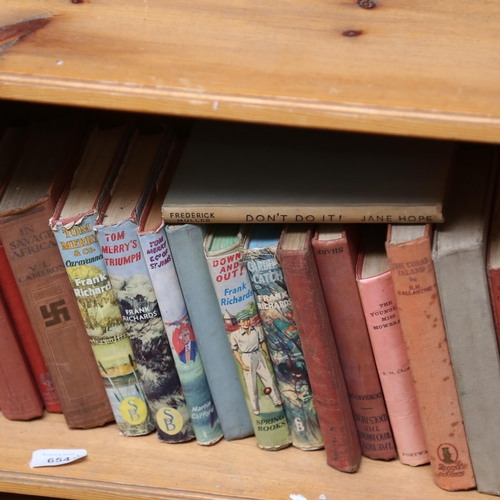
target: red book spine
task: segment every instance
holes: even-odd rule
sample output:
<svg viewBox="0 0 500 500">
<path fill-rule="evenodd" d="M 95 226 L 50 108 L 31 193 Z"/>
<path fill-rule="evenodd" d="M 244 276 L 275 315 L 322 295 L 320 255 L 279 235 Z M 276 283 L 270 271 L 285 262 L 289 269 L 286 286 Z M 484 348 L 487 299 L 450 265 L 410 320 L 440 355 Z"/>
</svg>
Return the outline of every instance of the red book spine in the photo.
<svg viewBox="0 0 500 500">
<path fill-rule="evenodd" d="M 6 305 L 2 297 L 0 295 L 0 407 L 3 415 L 9 420 L 29 420 L 43 415 L 43 404 L 22 349 L 19 344 L 17 336 Z"/>
<path fill-rule="evenodd" d="M 488 280 L 493 314 L 498 345 L 500 346 L 500 268 L 492 268 L 488 266 L 487 272 L 487 276 Z"/>
<path fill-rule="evenodd" d="M 350 233 L 344 231 L 341 238 L 320 240 L 317 232 L 312 241 L 315 258 L 340 358 L 363 454 L 369 458 L 389 460 L 397 457 L 389 419 L 367 329 L 356 280 L 355 269 L 357 254 L 357 246 L 352 244 Z"/>
<path fill-rule="evenodd" d="M 17 286 L 15 278 L 8 262 L 4 247 L 0 241 L 0 288 L 2 292 L 11 317 L 14 324 L 21 344 L 35 380 L 35 382 L 42 397 L 45 407 L 49 412 L 60 413 L 62 412 L 58 398 L 49 373 L 24 306 L 21 295 Z"/>
<path fill-rule="evenodd" d="M 337 350 L 311 246 L 312 231 L 308 230 L 304 247 L 298 250 L 286 250 L 282 248 L 283 234 L 278 248 L 278 254 L 283 270 L 293 308 L 314 397 L 327 456 L 327 463 L 338 470 L 346 472 L 354 472 L 358 470 L 361 458 L 361 450 Z"/>
</svg>

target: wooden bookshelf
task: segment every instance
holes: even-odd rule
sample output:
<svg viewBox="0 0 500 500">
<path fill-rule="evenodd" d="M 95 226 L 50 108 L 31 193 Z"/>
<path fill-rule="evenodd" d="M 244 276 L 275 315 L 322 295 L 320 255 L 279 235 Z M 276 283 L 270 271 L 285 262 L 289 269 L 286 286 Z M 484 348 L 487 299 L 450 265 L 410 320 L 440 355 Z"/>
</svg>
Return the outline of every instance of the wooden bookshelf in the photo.
<svg viewBox="0 0 500 500">
<path fill-rule="evenodd" d="M 182 444 L 161 444 L 154 434 L 131 438 L 121 437 L 115 424 L 93 430 L 68 430 L 62 415 L 46 414 L 42 419 L 26 423 L 9 421 L 0 416 L 0 491 L 83 500 L 150 500 L 155 499 L 252 500 L 263 499 L 290 500 L 290 495 L 302 495 L 308 500 L 318 500 L 322 494 L 329 500 L 357 499 L 418 500 L 431 498 L 435 500 L 473 500 L 486 497 L 475 490 L 464 492 L 447 492 L 434 485 L 429 465 L 413 468 L 396 461 L 384 462 L 363 459 L 360 470 L 354 474 L 342 473 L 326 465 L 325 450 L 306 452 L 293 448 L 272 452 L 259 450 L 253 437 L 231 442 L 223 441 L 211 447 L 203 447 L 193 442 Z M 86 448 L 89 455 L 84 459 L 61 467 L 29 468 L 29 463 L 33 450 L 42 448 Z"/>
<path fill-rule="evenodd" d="M 500 3 L 492 0 L 465 2 L 454 0 L 358 0 L 364 5 L 378 3 L 373 9 L 361 8 L 357 0 L 275 0 L 271 1 L 219 0 L 0 0 L 0 98 L 153 112 L 189 116 L 441 138 L 455 138 L 494 142 L 500 141 L 500 65 L 498 60 Z"/>
<path fill-rule="evenodd" d="M 500 142 L 500 32 L 498 28 L 500 1 L 462 2 L 455 0 L 317 0 L 229 1 L 211 0 L 0 0 L 0 99 L 145 112 L 194 117 L 448 139 Z M 304 452 L 291 448 L 277 452 L 259 451 L 253 438 L 204 448 L 194 443 L 178 445 L 160 444 L 154 435 L 137 438 L 121 438 L 115 425 L 87 431 L 69 431 L 60 415 L 48 415 L 29 423 L 7 421 L 0 416 L 0 491 L 5 492 L 71 499 L 100 500 L 126 499 L 285 500 L 296 493 L 310 499 L 370 499 L 419 500 L 423 498 L 465 500 L 485 498 L 475 491 L 448 493 L 434 485 L 429 466 L 409 468 L 396 461 L 385 463 L 363 459 L 360 472 L 349 476 L 326 466 L 324 451 Z M 28 465 L 33 449 L 52 448 L 87 448 L 88 458 L 64 467 L 31 469 Z"/>
</svg>

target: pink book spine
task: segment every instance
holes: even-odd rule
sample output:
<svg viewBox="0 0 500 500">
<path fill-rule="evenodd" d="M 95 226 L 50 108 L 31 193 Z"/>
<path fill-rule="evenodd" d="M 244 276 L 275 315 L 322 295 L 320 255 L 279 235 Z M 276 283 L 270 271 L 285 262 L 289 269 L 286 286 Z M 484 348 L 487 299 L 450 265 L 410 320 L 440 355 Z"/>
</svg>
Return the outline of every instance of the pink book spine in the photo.
<svg viewBox="0 0 500 500">
<path fill-rule="evenodd" d="M 396 298 L 390 272 L 388 271 L 372 277 L 361 279 L 358 273 L 358 287 L 377 368 L 385 399 L 387 409 L 400 461 L 407 465 L 415 466 L 424 464 L 429 462 L 429 458 L 423 428 L 417 403 L 416 395 L 396 302 Z"/>
</svg>

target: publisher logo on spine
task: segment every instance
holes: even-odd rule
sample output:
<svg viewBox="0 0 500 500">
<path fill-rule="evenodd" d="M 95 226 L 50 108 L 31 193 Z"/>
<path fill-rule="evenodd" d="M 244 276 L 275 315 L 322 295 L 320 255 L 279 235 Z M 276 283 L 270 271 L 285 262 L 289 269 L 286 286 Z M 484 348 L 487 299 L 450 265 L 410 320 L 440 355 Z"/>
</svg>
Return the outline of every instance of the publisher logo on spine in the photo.
<svg viewBox="0 0 500 500">
<path fill-rule="evenodd" d="M 438 448 L 438 456 L 441 461 L 446 464 L 453 464 L 457 462 L 458 458 L 458 452 L 455 446 L 447 443 L 442 443 Z"/>
<path fill-rule="evenodd" d="M 138 425 L 142 423 L 146 420 L 148 413 L 148 409 L 145 403 L 141 399 L 133 397 L 128 397 L 123 400 L 120 405 L 120 412 L 125 421 L 131 425 Z"/>
<path fill-rule="evenodd" d="M 438 447 L 437 451 L 439 459 L 442 463 L 439 464 L 439 476 L 444 477 L 460 477 L 464 475 L 466 466 L 458 458 L 458 450 L 454 445 L 447 443 L 443 443 Z"/>
<path fill-rule="evenodd" d="M 174 435 L 178 433 L 183 429 L 184 423 L 184 419 L 180 412 L 174 408 L 164 407 L 157 411 L 156 416 L 156 421 L 159 428 L 165 433 L 169 435 Z"/>
</svg>

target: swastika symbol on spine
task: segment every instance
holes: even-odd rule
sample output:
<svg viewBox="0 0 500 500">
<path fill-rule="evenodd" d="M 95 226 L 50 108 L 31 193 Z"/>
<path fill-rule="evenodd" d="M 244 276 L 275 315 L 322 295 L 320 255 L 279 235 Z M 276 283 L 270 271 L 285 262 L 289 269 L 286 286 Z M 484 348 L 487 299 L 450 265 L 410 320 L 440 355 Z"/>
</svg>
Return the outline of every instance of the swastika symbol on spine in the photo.
<svg viewBox="0 0 500 500">
<path fill-rule="evenodd" d="M 70 316 L 67 307 L 65 307 L 65 299 L 60 300 L 55 302 L 50 303 L 48 309 L 46 305 L 41 306 L 40 309 L 43 319 L 51 321 L 45 321 L 45 325 L 48 327 L 56 325 L 62 323 L 63 320 L 68 321 L 70 320 Z"/>
</svg>

